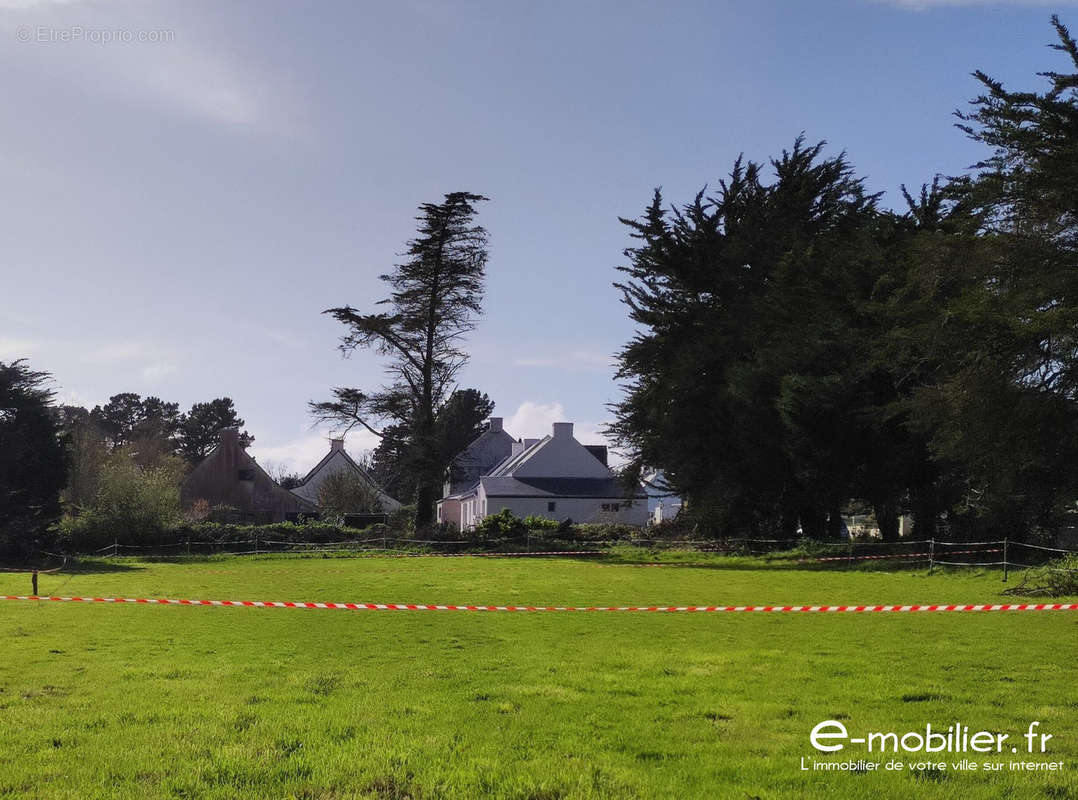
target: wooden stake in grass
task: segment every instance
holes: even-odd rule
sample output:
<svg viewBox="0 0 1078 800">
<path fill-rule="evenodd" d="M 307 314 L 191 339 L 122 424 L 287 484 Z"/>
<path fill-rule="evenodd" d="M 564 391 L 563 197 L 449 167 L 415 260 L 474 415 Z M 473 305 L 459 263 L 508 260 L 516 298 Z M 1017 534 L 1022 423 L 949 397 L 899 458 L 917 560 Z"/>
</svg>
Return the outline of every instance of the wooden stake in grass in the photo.
<svg viewBox="0 0 1078 800">
<path fill-rule="evenodd" d="M 34 569 L 31 574 L 32 588 L 32 594 L 34 597 L 38 596 L 38 570 Z"/>
</svg>

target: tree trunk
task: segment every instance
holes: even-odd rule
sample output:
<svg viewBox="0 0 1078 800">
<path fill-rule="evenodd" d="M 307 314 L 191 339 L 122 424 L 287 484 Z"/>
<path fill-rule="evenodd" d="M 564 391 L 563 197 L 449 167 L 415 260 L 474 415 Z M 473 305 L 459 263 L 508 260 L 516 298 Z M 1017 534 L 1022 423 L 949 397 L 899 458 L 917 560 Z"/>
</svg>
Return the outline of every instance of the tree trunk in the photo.
<svg viewBox="0 0 1078 800">
<path fill-rule="evenodd" d="M 800 509 L 800 517 L 803 536 L 815 540 L 823 540 L 826 535 L 826 529 L 824 516 L 817 509 L 810 507 Z"/>
<path fill-rule="evenodd" d="M 840 539 L 842 536 L 842 523 L 841 508 L 838 503 L 833 503 L 829 509 L 827 523 L 827 535 L 829 539 Z"/>
<path fill-rule="evenodd" d="M 899 537 L 899 517 L 897 505 L 893 502 L 888 500 L 874 502 L 874 511 L 882 539 L 889 542 L 897 541 Z"/>
<path fill-rule="evenodd" d="M 416 510 L 414 520 L 414 525 L 417 532 L 430 529 L 435 523 L 435 502 L 439 496 L 435 487 L 428 483 L 422 483 L 417 487 Z"/>
</svg>

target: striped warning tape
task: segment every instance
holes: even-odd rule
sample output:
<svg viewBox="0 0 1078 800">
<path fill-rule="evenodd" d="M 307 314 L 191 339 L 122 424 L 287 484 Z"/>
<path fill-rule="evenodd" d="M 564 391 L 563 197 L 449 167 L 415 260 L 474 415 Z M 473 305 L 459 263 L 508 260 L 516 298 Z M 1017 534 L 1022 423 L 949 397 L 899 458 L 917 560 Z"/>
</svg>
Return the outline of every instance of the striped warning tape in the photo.
<svg viewBox="0 0 1078 800">
<path fill-rule="evenodd" d="M 1002 548 L 992 549 L 948 551 L 939 553 L 922 552 L 916 553 L 874 555 L 822 557 L 805 560 L 825 562 L 830 561 L 871 560 L 896 559 L 926 557 L 934 555 L 947 557 L 959 554 L 977 554 L 1002 552 Z"/>
<path fill-rule="evenodd" d="M 856 613 L 879 612 L 965 612 L 998 611 L 1078 611 L 1078 603 L 1063 604 L 889 605 L 838 605 L 810 606 L 805 605 L 729 606 L 525 606 L 403 604 L 263 601 L 201 600 L 186 599 L 36 596 L 0 595 L 1 599 L 87 603 L 241 607 L 272 608 L 402 611 L 496 611 L 521 612 L 797 612 L 839 612 Z"/>
</svg>

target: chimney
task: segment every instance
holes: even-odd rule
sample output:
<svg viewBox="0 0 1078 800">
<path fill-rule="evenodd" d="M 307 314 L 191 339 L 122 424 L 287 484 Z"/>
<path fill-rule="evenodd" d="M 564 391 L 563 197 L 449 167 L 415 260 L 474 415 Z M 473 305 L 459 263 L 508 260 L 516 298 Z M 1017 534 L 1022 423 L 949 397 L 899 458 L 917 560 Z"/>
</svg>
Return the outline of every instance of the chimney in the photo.
<svg viewBox="0 0 1078 800">
<path fill-rule="evenodd" d="M 499 417 L 492 417 L 489 419 L 488 428 L 488 432 L 499 432 L 503 430 L 503 418 Z"/>
<path fill-rule="evenodd" d="M 220 430 L 219 435 L 220 444 L 223 446 L 238 444 L 239 432 L 238 428 L 233 427 L 231 428 L 224 428 Z"/>
<path fill-rule="evenodd" d="M 511 456 L 516 456 L 520 454 L 526 448 L 523 442 L 519 440 L 516 440 L 511 443 Z"/>
<path fill-rule="evenodd" d="M 331 438 L 330 441 L 331 448 L 331 452 L 340 451 L 344 450 L 344 438 Z"/>
<path fill-rule="evenodd" d="M 573 437 L 573 423 L 569 422 L 557 422 L 552 425 L 553 438 L 558 439 L 567 439 Z"/>
</svg>

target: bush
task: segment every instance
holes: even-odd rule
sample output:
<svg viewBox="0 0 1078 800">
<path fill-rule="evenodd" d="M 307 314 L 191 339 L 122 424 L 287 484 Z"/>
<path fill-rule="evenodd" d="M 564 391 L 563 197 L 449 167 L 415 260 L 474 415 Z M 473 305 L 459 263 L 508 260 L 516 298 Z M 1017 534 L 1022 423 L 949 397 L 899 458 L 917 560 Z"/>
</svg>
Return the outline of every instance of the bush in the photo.
<svg viewBox="0 0 1078 800">
<path fill-rule="evenodd" d="M 495 514 L 486 516 L 478 523 L 472 532 L 475 539 L 482 543 L 524 536 L 528 533 L 522 521 L 506 508 Z"/>
<path fill-rule="evenodd" d="M 101 472 L 97 493 L 92 506 L 76 516 L 63 518 L 59 526 L 61 544 L 70 547 L 78 541 L 81 549 L 98 549 L 121 537 L 133 543 L 155 540 L 172 530 L 183 521 L 180 509 L 180 483 L 184 470 L 178 459 L 165 460 L 157 466 L 140 468 L 129 454 L 118 450 L 109 456 Z"/>
<path fill-rule="evenodd" d="M 521 522 L 524 528 L 530 531 L 558 530 L 561 524 L 556 520 L 534 515 L 526 516 Z"/>
</svg>

